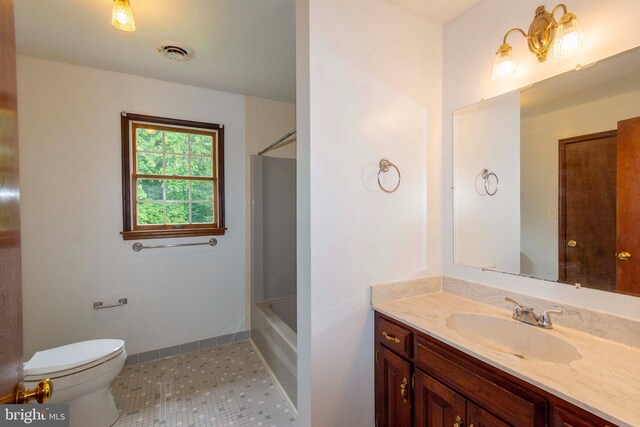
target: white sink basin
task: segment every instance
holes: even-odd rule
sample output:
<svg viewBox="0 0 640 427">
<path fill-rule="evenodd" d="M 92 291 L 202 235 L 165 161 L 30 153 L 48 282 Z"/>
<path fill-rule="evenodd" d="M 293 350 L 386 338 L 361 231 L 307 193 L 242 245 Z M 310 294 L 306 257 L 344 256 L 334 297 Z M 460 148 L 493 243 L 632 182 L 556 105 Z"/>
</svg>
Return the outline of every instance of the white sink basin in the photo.
<svg viewBox="0 0 640 427">
<path fill-rule="evenodd" d="M 460 314 L 450 315 L 446 320 L 447 326 L 462 336 L 488 348 L 512 355 L 522 359 L 536 360 L 562 364 L 568 364 L 573 361 L 583 358 L 575 347 L 569 343 L 540 328 L 515 321 L 479 314 Z"/>
</svg>

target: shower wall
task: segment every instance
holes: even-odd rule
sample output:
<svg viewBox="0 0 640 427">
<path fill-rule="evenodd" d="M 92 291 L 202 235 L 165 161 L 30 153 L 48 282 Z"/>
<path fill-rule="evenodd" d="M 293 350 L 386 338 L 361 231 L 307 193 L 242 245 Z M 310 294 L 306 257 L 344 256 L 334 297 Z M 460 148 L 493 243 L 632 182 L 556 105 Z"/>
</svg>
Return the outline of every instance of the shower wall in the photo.
<svg viewBox="0 0 640 427">
<path fill-rule="evenodd" d="M 252 246 L 251 250 L 252 268 L 252 299 L 253 303 L 289 296 L 296 295 L 296 159 L 259 156 L 255 155 L 251 157 L 252 224 L 251 231 Z"/>
</svg>

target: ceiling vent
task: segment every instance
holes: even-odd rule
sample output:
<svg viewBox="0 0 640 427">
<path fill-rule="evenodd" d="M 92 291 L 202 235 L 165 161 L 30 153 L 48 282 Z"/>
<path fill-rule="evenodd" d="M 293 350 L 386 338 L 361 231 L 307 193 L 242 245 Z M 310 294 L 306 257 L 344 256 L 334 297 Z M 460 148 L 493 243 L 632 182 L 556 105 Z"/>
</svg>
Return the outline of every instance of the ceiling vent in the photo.
<svg viewBox="0 0 640 427">
<path fill-rule="evenodd" d="M 163 41 L 158 43 L 157 47 L 157 51 L 162 55 L 174 61 L 188 61 L 192 60 L 195 56 L 195 51 L 188 46 L 182 43 L 174 41 Z"/>
</svg>

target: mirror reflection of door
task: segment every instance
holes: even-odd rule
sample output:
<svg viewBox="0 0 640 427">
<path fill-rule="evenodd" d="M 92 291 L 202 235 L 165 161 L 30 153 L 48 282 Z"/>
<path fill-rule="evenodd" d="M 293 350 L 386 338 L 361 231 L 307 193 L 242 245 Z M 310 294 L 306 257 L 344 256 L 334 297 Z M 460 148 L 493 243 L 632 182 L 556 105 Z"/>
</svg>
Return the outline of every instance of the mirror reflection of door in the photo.
<svg viewBox="0 0 640 427">
<path fill-rule="evenodd" d="M 617 290 L 625 293 L 640 294 L 640 156 L 640 117 L 631 119 L 618 122 L 617 147 L 617 221 L 616 242 Z"/>
<path fill-rule="evenodd" d="M 637 218 L 640 205 L 640 188 L 637 184 L 640 177 L 640 117 L 619 122 L 616 130 L 559 140 L 559 281 L 611 291 L 632 292 L 640 291 L 632 279 L 640 274 L 639 260 L 633 258 L 633 254 L 639 254 L 640 242 L 630 237 L 640 234 L 640 223 Z"/>
</svg>

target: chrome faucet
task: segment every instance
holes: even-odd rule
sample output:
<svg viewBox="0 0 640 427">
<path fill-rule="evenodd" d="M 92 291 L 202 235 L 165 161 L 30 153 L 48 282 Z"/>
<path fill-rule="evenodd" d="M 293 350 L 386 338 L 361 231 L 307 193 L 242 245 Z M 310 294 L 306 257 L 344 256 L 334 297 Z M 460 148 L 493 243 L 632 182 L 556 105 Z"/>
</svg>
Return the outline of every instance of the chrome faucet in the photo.
<svg viewBox="0 0 640 427">
<path fill-rule="evenodd" d="M 518 302 L 510 298 L 505 298 L 505 301 L 510 302 L 514 304 L 513 313 L 512 317 L 516 320 L 524 323 L 548 329 L 552 329 L 553 327 L 550 316 L 550 313 L 562 314 L 562 310 L 546 310 L 541 315 L 537 315 L 532 307 L 524 306 Z"/>
</svg>

